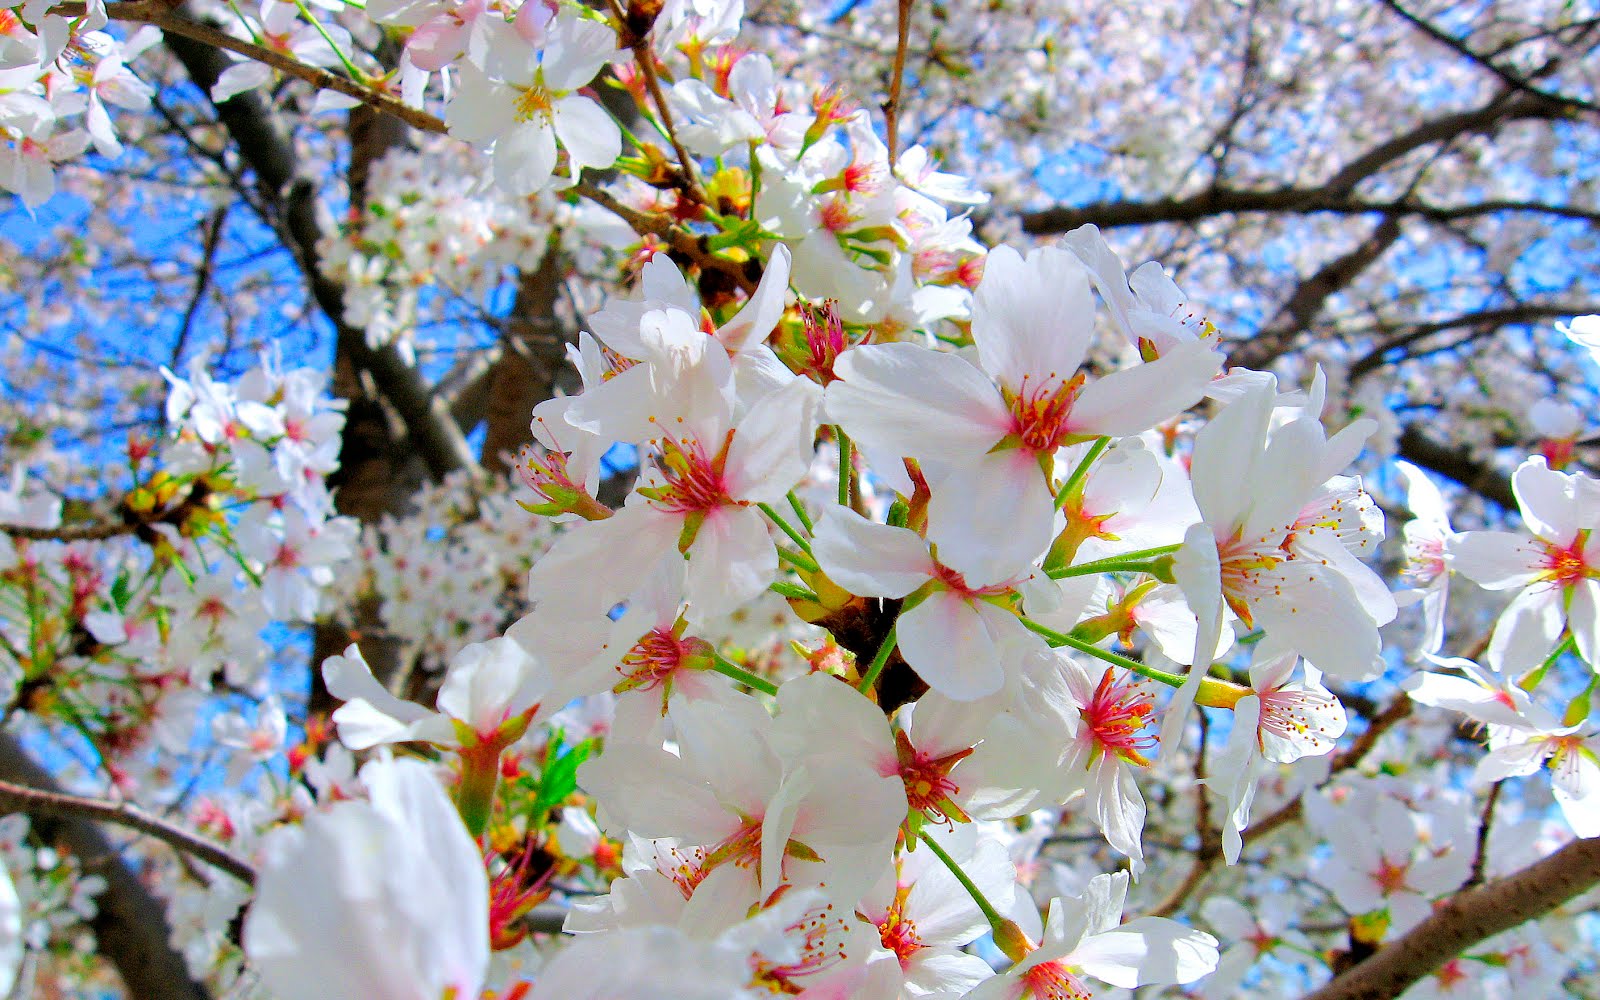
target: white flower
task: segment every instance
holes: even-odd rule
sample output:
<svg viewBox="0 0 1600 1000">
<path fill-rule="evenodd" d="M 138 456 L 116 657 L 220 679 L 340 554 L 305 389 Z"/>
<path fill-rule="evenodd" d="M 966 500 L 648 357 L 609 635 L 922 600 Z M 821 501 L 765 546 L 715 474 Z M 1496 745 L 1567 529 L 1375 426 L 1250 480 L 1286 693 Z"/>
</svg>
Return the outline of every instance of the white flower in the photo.
<svg viewBox="0 0 1600 1000">
<path fill-rule="evenodd" d="M 1190 984 L 1215 969 L 1219 956 L 1217 939 L 1167 918 L 1149 917 L 1120 922 L 1129 878 L 1126 871 L 1095 876 L 1081 896 L 1052 899 L 1041 945 L 1001 975 L 987 980 L 967 994 L 967 1000 L 1053 1000 L 1091 996 L 1081 978 L 1087 976 L 1128 990 L 1141 985 Z"/>
<path fill-rule="evenodd" d="M 575 183 L 584 167 L 610 167 L 621 151 L 621 130 L 597 102 L 574 92 L 592 81 L 600 68 L 617 56 L 611 28 L 564 7 L 551 25 L 543 49 L 534 48 L 509 25 L 492 24 L 487 71 L 469 62 L 461 64 L 461 84 L 445 111 L 451 136 L 491 149 L 494 179 L 503 191 L 518 196 L 531 194 L 548 186 L 557 164 L 557 140 L 568 152 L 570 177 Z"/>
<path fill-rule="evenodd" d="M 323 1000 L 439 1000 L 440 996 L 477 997 L 488 965 L 488 881 L 481 854 L 437 782 L 421 762 L 385 760 L 366 765 L 361 775 L 371 794 L 370 802 L 344 801 L 308 816 L 303 826 L 279 828 L 266 836 L 256 896 L 246 921 L 242 941 L 251 964 L 274 994 L 285 997 L 317 997 Z"/>
<path fill-rule="evenodd" d="M 1593 667 L 1600 667 L 1600 541 L 1594 530 L 1600 521 L 1600 482 L 1580 474 L 1570 475 L 1550 470 L 1541 456 L 1526 460 L 1513 474 L 1513 489 L 1525 524 L 1533 537 L 1502 531 L 1465 532 L 1457 536 L 1450 548 L 1456 570 L 1489 590 L 1523 587 L 1497 620 L 1488 652 L 1489 664 L 1497 670 L 1518 671 L 1534 668 L 1553 651 L 1565 630 L 1570 630 L 1580 656 Z"/>
<path fill-rule="evenodd" d="M 329 657 L 322 666 L 329 693 L 346 702 L 332 715 L 344 744 L 355 751 L 386 743 L 424 741 L 447 747 L 507 745 L 520 737 L 534 718 L 550 714 L 562 706 L 558 703 L 545 704 L 551 681 L 545 667 L 512 639 L 500 638 L 464 646 L 452 659 L 437 699 L 438 713 L 394 697 L 374 677 L 356 645 L 350 645 L 342 656 Z"/>
</svg>

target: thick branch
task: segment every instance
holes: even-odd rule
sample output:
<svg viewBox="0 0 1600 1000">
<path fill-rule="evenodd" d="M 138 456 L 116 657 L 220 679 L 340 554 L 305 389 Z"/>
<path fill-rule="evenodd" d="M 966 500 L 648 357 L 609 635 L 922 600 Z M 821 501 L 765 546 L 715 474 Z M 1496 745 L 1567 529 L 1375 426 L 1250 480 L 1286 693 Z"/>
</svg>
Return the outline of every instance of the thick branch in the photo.
<svg viewBox="0 0 1600 1000">
<path fill-rule="evenodd" d="M 1368 237 L 1347 253 L 1328 261 L 1315 273 L 1300 283 L 1287 301 L 1255 337 L 1238 345 L 1231 353 L 1230 362 L 1249 368 L 1263 368 L 1291 347 L 1298 336 L 1306 331 L 1329 299 L 1347 287 L 1364 271 L 1378 261 L 1402 236 L 1402 225 L 1396 216 L 1385 217 Z"/>
<path fill-rule="evenodd" d="M 1550 912 L 1600 882 L 1600 839 L 1577 840 L 1546 858 L 1510 876 L 1452 896 L 1414 929 L 1308 996 L 1304 1000 L 1379 1000 L 1396 996 L 1452 958 L 1481 941 Z"/>
<path fill-rule="evenodd" d="M 1399 439 L 1399 457 L 1444 476 L 1509 510 L 1517 509 L 1516 499 L 1508 476 L 1491 466 L 1474 458 L 1468 449 L 1450 447 L 1434 440 L 1413 424 L 1405 428 Z"/>
</svg>

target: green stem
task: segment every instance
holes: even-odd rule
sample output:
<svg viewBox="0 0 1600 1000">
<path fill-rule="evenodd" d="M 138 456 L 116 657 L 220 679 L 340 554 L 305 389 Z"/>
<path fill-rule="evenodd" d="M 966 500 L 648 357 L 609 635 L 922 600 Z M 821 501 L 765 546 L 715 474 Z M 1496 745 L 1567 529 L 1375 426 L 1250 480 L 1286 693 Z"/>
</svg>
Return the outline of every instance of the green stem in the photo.
<svg viewBox="0 0 1600 1000">
<path fill-rule="evenodd" d="M 312 25 L 335 53 L 351 78 L 356 81 L 362 83 L 366 83 L 366 75 L 355 66 L 308 7 L 303 0 L 295 0 L 295 5 L 300 12 Z"/>
<path fill-rule="evenodd" d="M 869 692 L 882 672 L 897 642 L 895 627 L 891 626 L 890 630 L 885 636 L 873 660 L 858 686 L 858 690 L 865 694 Z"/>
<path fill-rule="evenodd" d="M 815 527 L 798 496 L 791 490 L 787 495 L 788 502 L 808 535 L 814 535 Z"/>
<path fill-rule="evenodd" d="M 1018 617 L 1025 627 L 1046 639 L 1052 647 L 1066 646 L 1107 663 L 1129 670 L 1139 675 L 1176 688 L 1183 686 L 1184 680 L 1182 676 L 1163 671 L 1127 657 L 1103 649 L 1067 634 L 1058 632 L 1025 617 Z"/>
<path fill-rule="evenodd" d="M 779 556 L 801 571 L 813 574 L 820 572 L 820 567 L 808 554 L 782 546 L 777 546 L 777 552 Z"/>
<path fill-rule="evenodd" d="M 838 492 L 838 502 L 840 506 L 850 508 L 851 483 L 853 476 L 852 457 L 852 442 L 839 425 L 833 425 L 838 444 L 839 483 Z"/>
<path fill-rule="evenodd" d="M 1524 690 L 1530 692 L 1538 687 L 1552 666 L 1566 653 L 1576 649 L 1575 640 L 1570 631 L 1565 638 L 1549 655 L 1540 665 L 1517 681 L 1517 685 Z"/>
<path fill-rule="evenodd" d="M 716 671 L 748 687 L 770 695 L 777 695 L 778 687 L 768 680 L 738 666 L 719 652 L 713 652 L 713 660 Z"/>
<path fill-rule="evenodd" d="M 985 917 L 992 929 L 998 931 L 1001 926 L 1008 922 L 987 899 L 983 893 L 948 853 L 925 831 L 920 834 L 921 840 L 941 861 L 969 894 Z"/>
<path fill-rule="evenodd" d="M 809 540 L 803 535 L 797 531 L 768 503 L 759 503 L 758 508 L 770 518 L 807 556 L 811 556 L 811 548 Z"/>
<path fill-rule="evenodd" d="M 820 597 L 804 587 L 782 581 L 776 581 L 769 585 L 769 590 L 784 597 L 808 601 L 820 604 Z"/>
<path fill-rule="evenodd" d="M 462 772 L 456 796 L 456 804 L 464 824 L 474 839 L 481 837 L 487 828 L 493 812 L 495 791 L 499 776 L 500 749 L 492 745 L 460 749 Z"/>
<path fill-rule="evenodd" d="M 1055 498 L 1055 509 L 1061 509 L 1072 492 L 1084 478 L 1093 462 L 1106 450 L 1110 443 L 1110 437 L 1099 437 L 1093 444 L 1063 485 Z"/>
<path fill-rule="evenodd" d="M 1053 579 L 1058 579 L 1110 572 L 1138 572 L 1150 569 L 1155 560 L 1177 552 L 1182 547 L 1180 543 L 1137 550 L 1050 571 L 1048 575 Z"/>
</svg>

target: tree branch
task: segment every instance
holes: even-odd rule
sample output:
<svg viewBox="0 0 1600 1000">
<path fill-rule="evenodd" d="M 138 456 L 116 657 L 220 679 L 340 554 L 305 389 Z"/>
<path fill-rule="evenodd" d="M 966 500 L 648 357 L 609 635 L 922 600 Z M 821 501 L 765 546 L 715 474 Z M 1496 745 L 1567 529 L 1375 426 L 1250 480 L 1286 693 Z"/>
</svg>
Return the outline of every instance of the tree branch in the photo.
<svg viewBox="0 0 1600 1000">
<path fill-rule="evenodd" d="M 458 468 L 476 470 L 476 458 L 443 402 L 435 397 L 418 371 L 406 363 L 392 344 L 374 348 L 367 344 L 364 334 L 343 321 L 343 287 L 321 273 L 316 245 L 320 233 L 314 180 L 303 173 L 291 139 L 260 95 L 247 91 L 214 106 L 241 156 L 252 168 L 266 203 L 272 208 L 281 239 L 295 254 L 318 306 L 335 328 L 341 350 L 347 351 L 356 365 L 367 371 L 406 425 L 412 443 L 437 479 Z M 196 84 L 207 94 L 229 63 L 217 46 L 238 50 L 238 40 L 192 18 L 178 15 L 155 0 L 129 0 L 150 18 L 161 17 L 181 22 L 166 41 Z M 111 16 L 122 17 L 127 5 L 114 2 Z M 381 101 L 382 110 L 396 112 Z"/>
<path fill-rule="evenodd" d="M 164 905 L 152 893 L 95 822 L 82 815 L 44 816 L 33 824 L 33 833 L 45 842 L 64 846 L 89 870 L 106 879 L 106 889 L 96 900 L 97 913 L 89 922 L 101 953 L 116 967 L 128 996 L 148 1000 L 210 1000 L 208 991 L 189 976 L 183 957 L 170 946 Z M 39 789 L 55 789 L 51 775 L 30 757 L 13 735 L 0 734 L 0 779 Z"/>
<path fill-rule="evenodd" d="M 1321 988 L 1307 995 L 1303 1000 L 1378 1000 L 1397 996 L 1444 963 L 1481 941 L 1547 913 L 1600 882 L 1600 839 L 1575 841 L 1521 871 L 1478 888 L 1460 892 L 1435 908 L 1430 916 L 1407 933 Z"/>
<path fill-rule="evenodd" d="M 77 796 L 62 792 L 30 787 L 0 780 L 0 816 L 20 812 L 35 816 L 82 818 L 124 826 L 155 838 L 220 870 L 248 885 L 254 885 L 256 872 L 250 863 L 223 847 L 196 835 L 171 822 L 149 814 L 133 805 Z"/>
</svg>

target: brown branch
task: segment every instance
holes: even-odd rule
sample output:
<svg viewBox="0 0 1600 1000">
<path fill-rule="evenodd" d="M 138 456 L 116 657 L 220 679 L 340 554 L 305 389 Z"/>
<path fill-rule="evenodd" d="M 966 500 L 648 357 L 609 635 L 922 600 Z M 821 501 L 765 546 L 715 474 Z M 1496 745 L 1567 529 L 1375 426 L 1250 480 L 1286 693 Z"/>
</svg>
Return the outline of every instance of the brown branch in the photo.
<svg viewBox="0 0 1600 1000">
<path fill-rule="evenodd" d="M 1472 888 L 1480 885 L 1484 882 L 1488 842 L 1498 799 L 1502 786 L 1502 782 L 1494 782 L 1489 788 L 1480 817 L 1480 824 L 1477 834 L 1476 845 L 1468 879 L 1463 888 Z"/>
<path fill-rule="evenodd" d="M 1398 444 L 1399 455 L 1406 460 L 1447 477 L 1506 509 L 1513 510 L 1518 507 L 1509 476 L 1475 458 L 1468 449 L 1451 447 L 1433 439 L 1415 425 L 1410 425 L 1402 432 Z"/>
<path fill-rule="evenodd" d="M 230 35 L 216 27 L 177 13 L 173 5 L 159 0 L 122 0 L 106 4 L 107 12 L 112 19 L 153 25 L 165 32 L 220 49 L 224 49 L 269 66 L 285 74 L 305 81 L 318 88 L 338 92 L 403 120 L 415 129 L 443 134 L 447 132 L 446 124 L 435 116 L 406 104 L 386 92 L 328 70 L 303 63 L 286 54 Z M 68 17 L 80 16 L 86 5 L 76 2 L 60 4 L 54 11 Z"/>
<path fill-rule="evenodd" d="M 608 0 L 608 5 L 616 19 L 619 39 L 632 53 L 661 122 L 661 129 L 672 146 L 680 164 L 683 193 L 702 205 L 707 204 L 707 199 L 700 189 L 695 172 L 695 162 L 678 137 L 673 114 L 661 88 L 656 68 L 655 57 L 648 39 L 649 23 L 640 22 L 638 27 L 616 0 Z"/>
<path fill-rule="evenodd" d="M 1523 303 L 1425 322 L 1389 327 L 1388 331 L 1395 334 L 1349 365 L 1349 377 L 1353 380 L 1363 377 L 1382 367 L 1405 359 L 1386 360 L 1385 355 L 1414 342 L 1442 332 L 1470 329 L 1486 329 L 1539 322 L 1559 317 L 1585 315 L 1600 309 L 1600 302 L 1558 302 L 1554 303 Z"/>
<path fill-rule="evenodd" d="M 681 254 L 702 270 L 715 270 L 727 274 L 747 293 L 754 292 L 757 282 L 744 264 L 710 253 L 696 236 L 676 226 L 669 216 L 648 213 L 632 208 L 610 193 L 584 182 L 572 186 L 570 190 L 618 216 L 640 236 L 651 235 L 661 239 L 672 250 Z"/>
<path fill-rule="evenodd" d="M 1397 996 L 1447 961 L 1477 943 L 1552 911 L 1600 882 L 1600 838 L 1575 841 L 1517 873 L 1477 888 L 1459 892 L 1438 906 L 1421 924 L 1308 996 L 1303 1000 L 1378 1000 Z"/>
<path fill-rule="evenodd" d="M 1399 217 L 1387 216 L 1352 250 L 1327 262 L 1312 275 L 1301 282 L 1272 319 L 1252 338 L 1239 344 L 1231 353 L 1230 362 L 1248 368 L 1263 368 L 1293 346 L 1295 341 L 1311 324 L 1329 299 L 1347 287 L 1363 272 L 1377 262 L 1400 238 L 1403 232 Z"/>
<path fill-rule="evenodd" d="M 886 137 L 887 159 L 892 168 L 896 161 L 898 152 L 898 120 L 900 112 L 904 72 L 909 39 L 910 16 L 916 0 L 898 0 L 896 49 L 891 70 L 891 77 L 887 99 L 882 107 L 886 123 Z"/>
<path fill-rule="evenodd" d="M 1223 853 L 1218 833 L 1211 823 L 1211 805 L 1206 785 L 1205 749 L 1208 740 L 1209 726 L 1205 715 L 1202 711 L 1199 715 L 1200 739 L 1195 754 L 1193 773 L 1195 781 L 1196 806 L 1195 819 L 1198 842 L 1191 865 L 1182 882 L 1150 911 L 1150 915 L 1167 917 L 1178 911 L 1211 871 Z"/>
<path fill-rule="evenodd" d="M 1329 212 L 1354 215 L 1375 212 L 1457 217 L 1468 208 L 1441 208 L 1407 198 L 1382 203 L 1353 197 L 1357 184 L 1413 151 L 1465 135 L 1487 133 L 1513 120 L 1561 120 L 1569 114 L 1559 103 L 1526 95 L 1498 98 L 1481 107 L 1425 121 L 1355 157 L 1326 180 L 1316 185 L 1251 190 L 1216 186 L 1187 197 L 1173 197 L 1150 200 L 1116 200 L 1075 207 L 1059 206 L 1021 215 L 1023 231 L 1033 235 L 1061 233 L 1092 223 L 1103 229 L 1163 223 L 1190 223 L 1222 215 L 1271 212 L 1294 214 Z M 1539 211 L 1533 202 L 1500 201 L 1493 203 L 1507 210 Z M 1593 214 L 1587 209 L 1564 209 L 1559 213 Z"/>
<path fill-rule="evenodd" d="M 165 908 L 96 823 L 83 816 L 40 816 L 32 825 L 32 832 L 42 842 L 62 847 L 77 857 L 85 869 L 106 879 L 106 890 L 96 897 L 96 913 L 86 922 L 94 935 L 99 953 L 113 964 L 123 982 L 125 995 L 143 1000 L 209 1000 L 209 992 L 189 975 L 184 959 L 169 943 Z M 29 756 L 14 736 L 0 733 L 0 779 L 36 789 L 53 787 L 52 775 Z"/>
<path fill-rule="evenodd" d="M 164 842 L 176 850 L 194 857 L 230 875 L 247 885 L 254 886 L 256 871 L 250 863 L 227 849 L 161 818 L 151 815 L 128 803 L 118 803 L 30 787 L 0 780 L 0 815 L 23 813 L 36 816 L 82 818 L 124 826 Z"/>
<path fill-rule="evenodd" d="M 54 528 L 45 528 L 5 524 L 0 524 L 0 532 L 13 538 L 40 541 L 72 542 L 81 541 L 99 541 L 134 533 L 139 525 L 123 522 L 98 523 L 67 525 Z"/>
</svg>

